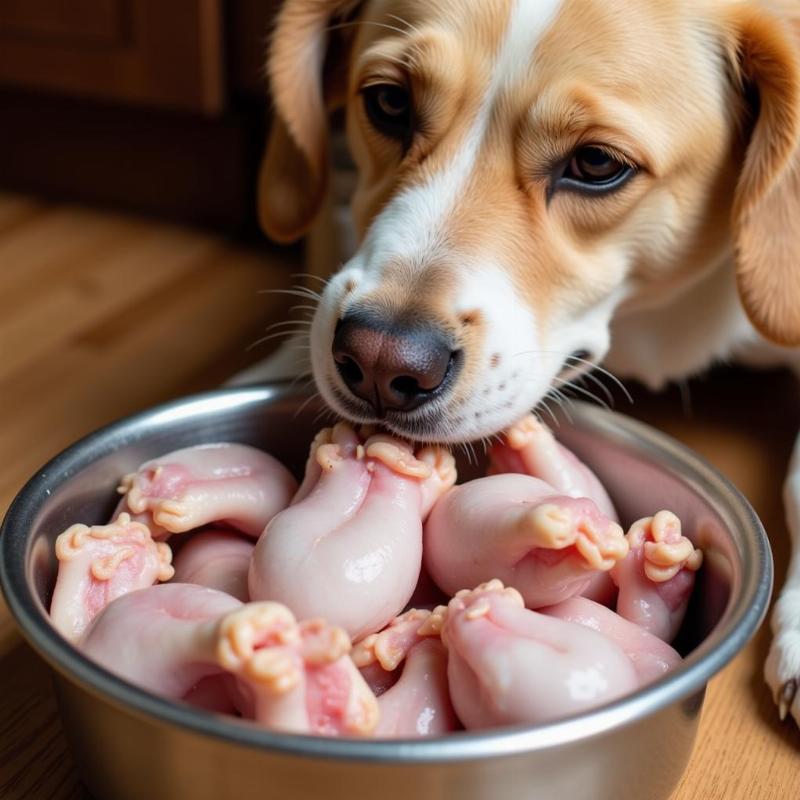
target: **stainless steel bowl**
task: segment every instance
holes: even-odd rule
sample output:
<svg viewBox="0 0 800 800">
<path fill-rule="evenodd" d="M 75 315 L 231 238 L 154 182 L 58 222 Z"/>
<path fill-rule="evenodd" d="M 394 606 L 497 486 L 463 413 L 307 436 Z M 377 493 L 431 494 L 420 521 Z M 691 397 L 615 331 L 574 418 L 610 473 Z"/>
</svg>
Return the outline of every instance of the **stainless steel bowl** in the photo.
<svg viewBox="0 0 800 800">
<path fill-rule="evenodd" d="M 767 538 L 750 505 L 726 479 L 689 450 L 650 428 L 619 415 L 577 404 L 557 435 L 595 469 L 608 488 L 626 523 L 666 506 L 681 515 L 687 531 L 705 551 L 705 564 L 677 647 L 687 656 L 683 665 L 665 679 L 611 705 L 548 725 L 451 736 L 434 740 L 384 741 L 338 740 L 270 733 L 245 722 L 201 712 L 145 693 L 85 659 L 50 627 L 46 613 L 55 576 L 54 538 L 72 522 L 105 522 L 114 506 L 117 478 L 158 454 L 203 441 L 237 441 L 262 446 L 299 471 L 320 408 L 311 404 L 299 409 L 306 397 L 281 384 L 264 388 L 223 390 L 177 401 L 113 424 L 73 445 L 40 470 L 19 494 L 5 518 L 0 539 L 0 579 L 7 602 L 25 637 L 53 669 L 64 724 L 77 763 L 89 790 L 98 798 L 164 800 L 168 798 L 356 800 L 379 797 L 383 800 L 508 800 L 533 797 L 578 800 L 645 800 L 668 797 L 688 763 L 707 682 L 744 647 L 764 617 L 771 591 L 772 565 Z"/>
</svg>

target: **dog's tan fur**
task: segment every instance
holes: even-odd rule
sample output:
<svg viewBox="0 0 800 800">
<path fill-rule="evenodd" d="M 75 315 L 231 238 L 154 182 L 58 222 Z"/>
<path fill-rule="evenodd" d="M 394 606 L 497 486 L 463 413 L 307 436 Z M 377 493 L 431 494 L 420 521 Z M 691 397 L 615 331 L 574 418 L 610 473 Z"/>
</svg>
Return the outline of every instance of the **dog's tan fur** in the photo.
<svg viewBox="0 0 800 800">
<path fill-rule="evenodd" d="M 788 174 L 787 161 L 797 159 L 800 115 L 797 45 L 787 16 L 748 3 L 600 0 L 568 0 L 532 60 L 526 78 L 505 96 L 484 149 L 481 169 L 452 220 L 452 234 L 464 248 L 492 246 L 509 265 L 523 294 L 547 317 L 557 305 L 569 314 L 575 301 L 587 303 L 623 277 L 602 256 L 617 247 L 635 251 L 631 272 L 647 291 L 660 293 L 693 276 L 734 242 L 743 302 L 755 326 L 771 339 L 786 344 L 800 343 L 800 293 L 791 279 L 792 254 L 800 244 L 800 231 L 788 238 L 800 207 L 797 172 Z M 490 78 L 491 59 L 505 31 L 510 3 L 460 0 L 441 3 L 384 0 L 367 4 L 349 37 L 348 133 L 361 176 L 352 207 L 357 228 L 362 234 L 393 194 L 447 162 L 462 139 Z M 323 29 L 341 2 L 288 3 L 279 24 L 270 70 L 279 116 L 262 176 L 263 222 L 269 234 L 280 240 L 295 238 L 306 231 L 325 189 L 327 123 L 319 76 L 292 58 L 306 48 L 309 33 Z M 598 140 L 616 147 L 643 167 L 641 181 L 606 201 L 564 195 L 545 213 L 543 163 L 580 143 Z M 357 90 L 376 81 L 410 80 L 426 121 L 426 134 L 401 162 L 395 145 L 381 140 L 365 121 Z M 744 79 L 757 85 L 762 106 L 754 130 L 739 85 Z"/>
<path fill-rule="evenodd" d="M 481 114 L 488 120 L 457 201 L 444 210 L 442 242 L 421 258 L 392 257 L 374 269 L 377 277 L 360 288 L 353 272 L 316 329 L 316 376 L 327 399 L 335 396 L 336 373 L 321 366 L 336 318 L 358 290 L 360 300 L 389 314 L 412 311 L 450 332 L 465 358 L 451 395 L 450 410 L 461 409 L 509 353 L 495 351 L 485 308 L 458 305 L 464 264 L 499 264 L 520 308 L 529 310 L 541 348 L 559 349 L 565 331 L 607 306 L 605 326 L 615 332 L 608 357 L 616 368 L 654 383 L 686 374 L 738 349 L 768 348 L 770 358 L 780 358 L 784 347 L 800 343 L 800 3 L 782 0 L 560 0 L 555 17 L 505 82 L 496 82 L 499 58 L 508 34 L 513 9 L 526 0 L 287 0 L 277 22 L 269 64 L 276 116 L 260 178 L 262 226 L 275 240 L 295 240 L 309 229 L 326 195 L 328 115 L 335 106 L 345 106 L 348 141 L 360 175 L 351 208 L 362 241 L 398 196 L 445 173 L 468 145 Z M 601 144 L 640 167 L 637 176 L 615 193 L 600 197 L 549 191 L 552 162 L 587 144 Z M 370 127 L 359 92 L 375 82 L 410 86 L 417 114 L 424 122 L 407 151 Z M 733 299 L 721 298 L 734 278 L 746 319 Z M 335 56 L 325 60 L 325 44 L 335 40 Z M 800 600 L 790 622 L 800 631 Z M 602 355 L 610 348 L 607 340 L 594 335 Z"/>
</svg>

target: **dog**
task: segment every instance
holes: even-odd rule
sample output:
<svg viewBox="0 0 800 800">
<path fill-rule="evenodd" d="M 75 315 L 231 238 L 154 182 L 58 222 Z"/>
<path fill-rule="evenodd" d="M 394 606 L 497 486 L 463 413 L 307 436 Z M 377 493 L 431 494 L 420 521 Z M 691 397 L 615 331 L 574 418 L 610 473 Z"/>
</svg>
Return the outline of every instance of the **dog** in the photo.
<svg viewBox="0 0 800 800">
<path fill-rule="evenodd" d="M 701 371 L 720 358 L 800 368 L 800 7 L 787 0 L 286 0 L 277 18 L 268 64 L 275 114 L 259 177 L 261 225 L 280 243 L 298 240 L 330 209 L 329 118 L 343 108 L 347 140 L 357 171 L 351 206 L 356 245 L 351 258 L 324 283 L 308 334 L 311 372 L 323 400 L 340 415 L 356 422 L 379 422 L 403 437 L 463 443 L 494 435 L 537 405 L 557 381 L 598 364 L 655 388 Z M 800 719 L 800 445 L 796 447 L 784 492 L 793 549 L 788 576 L 771 618 L 774 636 L 764 673 L 781 715 Z M 246 376 L 250 381 L 301 370 L 290 348 Z"/>
</svg>

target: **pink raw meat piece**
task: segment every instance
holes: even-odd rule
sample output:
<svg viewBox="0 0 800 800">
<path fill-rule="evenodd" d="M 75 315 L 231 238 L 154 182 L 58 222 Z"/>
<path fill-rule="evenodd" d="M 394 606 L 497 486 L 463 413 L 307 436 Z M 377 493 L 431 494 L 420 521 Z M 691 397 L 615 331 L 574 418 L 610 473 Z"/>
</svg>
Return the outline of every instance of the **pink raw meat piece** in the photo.
<svg viewBox="0 0 800 800">
<path fill-rule="evenodd" d="M 234 532 L 214 529 L 193 533 L 189 540 L 180 547 L 174 560 L 175 575 L 173 579 L 174 583 L 192 583 L 223 591 L 244 602 L 250 600 L 247 585 L 250 561 L 255 545 L 252 539 L 248 539 Z"/>
<path fill-rule="evenodd" d="M 219 619 L 242 607 L 241 602 L 222 592 L 190 584 L 163 584 L 126 595 L 108 606 L 96 618 L 78 645 L 85 654 L 112 672 L 142 688 L 172 699 L 182 699 L 206 678 L 224 673 L 215 655 L 217 624 Z"/>
<path fill-rule="evenodd" d="M 50 608 L 50 617 L 53 625 L 64 637 L 73 642 L 78 640 L 94 617 L 115 599 L 129 592 L 151 586 L 158 581 L 168 581 L 173 575 L 171 550 L 167 544 L 154 542 L 147 526 L 131 520 L 129 514 L 121 513 L 111 524 L 97 526 L 73 525 L 57 537 L 54 554 L 60 563 Z"/>
<path fill-rule="evenodd" d="M 375 738 L 422 738 L 440 736 L 461 729 L 450 699 L 447 677 L 447 651 L 439 639 L 426 639 L 411 649 L 405 660 L 402 672 L 396 683 L 379 697 L 380 721 L 374 733 Z"/>
<path fill-rule="evenodd" d="M 500 442 L 490 448 L 488 474 L 517 473 L 526 474 L 543 480 L 560 493 L 572 497 L 589 497 L 608 518 L 619 522 L 617 512 L 604 487 L 593 471 L 569 450 L 558 442 L 549 428 L 531 414 L 505 431 Z M 608 573 L 596 573 L 582 595 L 608 606 L 613 606 L 618 592 Z"/>
<path fill-rule="evenodd" d="M 682 532 L 680 519 L 670 511 L 660 511 L 654 516 L 641 519 L 633 524 L 626 535 L 630 548 L 629 554 L 611 570 L 611 576 L 618 586 L 617 613 L 666 642 L 671 642 L 680 628 L 695 582 L 695 574 L 702 564 L 702 554 Z"/>
<path fill-rule="evenodd" d="M 625 619 L 606 607 L 583 597 L 574 597 L 556 605 L 542 609 L 541 613 L 572 623 L 576 623 L 600 632 L 617 644 L 630 660 L 641 686 L 657 680 L 681 663 L 681 657 L 671 646 L 639 626 Z"/>
<path fill-rule="evenodd" d="M 364 443 L 351 427 L 341 424 L 318 435 L 298 500 L 272 520 L 255 548 L 249 576 L 249 588 L 252 599 L 272 600 L 286 604 L 301 618 L 322 616 L 343 628 L 355 639 L 382 628 L 405 607 L 417 584 L 422 560 L 422 518 L 437 496 L 455 483 L 454 459 L 445 449 L 427 448 L 415 453 L 407 442 L 381 435 L 370 436 Z"/>
<path fill-rule="evenodd" d="M 585 497 L 592 499 L 602 513 L 614 521 L 618 521 L 617 513 L 603 485 L 594 473 L 569 450 L 558 442 L 549 429 L 532 415 L 528 415 L 503 433 L 501 442 L 494 444 L 489 451 L 489 474 L 518 473 L 541 479 L 555 489 L 556 493 L 576 498 Z"/>
<path fill-rule="evenodd" d="M 379 716 L 377 701 L 349 657 L 350 642 L 344 631 L 317 619 L 298 623 L 288 608 L 276 603 L 243 603 L 219 591 L 189 584 L 167 584 L 133 593 L 108 606 L 94 622 L 80 643 L 85 654 L 121 677 L 145 689 L 171 699 L 184 699 L 206 705 L 220 702 L 215 678 L 234 679 L 231 699 L 243 715 L 272 730 L 323 735 L 371 735 Z"/>
<path fill-rule="evenodd" d="M 572 715 L 612 701 L 636 689 L 639 681 L 630 660 L 618 645 L 597 631 L 526 609 L 519 593 L 494 580 L 473 589 L 459 592 L 444 609 L 438 609 L 434 616 L 440 619 L 442 640 L 448 651 L 448 679 L 452 701 L 459 718 L 468 730 L 526 723 L 541 723 Z"/>
<path fill-rule="evenodd" d="M 601 512 L 591 499 L 562 496 L 542 480 L 520 474 L 502 474 L 474 480 L 451 489 L 435 505 L 425 525 L 424 563 L 437 585 L 448 594 L 496 577 L 517 588 L 530 608 L 553 604 L 584 591 L 597 572 L 607 571 L 627 554 L 628 544 L 619 525 Z"/>
<path fill-rule="evenodd" d="M 430 625 L 431 611 L 413 609 L 396 618 L 381 632 L 367 636 L 354 646 L 352 658 L 377 696 L 380 709 L 380 719 L 374 735 L 379 738 L 414 738 L 438 736 L 461 729 L 450 700 L 447 679 L 447 652 L 439 640 L 438 627 Z"/>
<path fill-rule="evenodd" d="M 277 603 L 262 602 L 249 604 L 220 624 L 221 637 L 218 652 L 222 665 L 236 677 L 247 703 L 243 709 L 245 715 L 274 730 L 332 736 L 367 736 L 372 734 L 379 720 L 378 702 L 349 656 L 351 642 L 344 630 L 318 619 L 298 623 L 288 608 Z"/>
<path fill-rule="evenodd" d="M 224 524 L 255 538 L 260 536 L 270 519 L 289 504 L 297 486 L 295 479 L 279 461 L 265 452 L 246 445 L 221 443 L 196 446 L 175 451 L 145 463 L 135 472 L 123 477 L 118 491 L 124 495 L 118 508 L 146 520 L 151 518 L 154 535 L 181 533 L 213 523 Z"/>
</svg>

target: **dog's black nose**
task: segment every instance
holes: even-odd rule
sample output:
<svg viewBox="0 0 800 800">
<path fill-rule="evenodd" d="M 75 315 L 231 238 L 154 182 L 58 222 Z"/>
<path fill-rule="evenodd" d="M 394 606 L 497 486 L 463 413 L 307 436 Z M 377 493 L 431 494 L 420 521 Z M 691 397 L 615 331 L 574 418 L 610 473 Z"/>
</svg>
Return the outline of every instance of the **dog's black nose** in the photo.
<svg viewBox="0 0 800 800">
<path fill-rule="evenodd" d="M 434 326 L 421 323 L 409 325 L 393 324 L 370 314 L 353 313 L 338 322 L 331 351 L 339 373 L 353 394 L 371 404 L 380 417 L 386 411 L 411 411 L 431 399 L 451 377 L 456 356 L 446 336 Z"/>
</svg>

